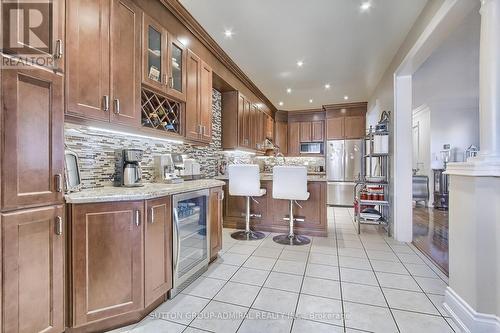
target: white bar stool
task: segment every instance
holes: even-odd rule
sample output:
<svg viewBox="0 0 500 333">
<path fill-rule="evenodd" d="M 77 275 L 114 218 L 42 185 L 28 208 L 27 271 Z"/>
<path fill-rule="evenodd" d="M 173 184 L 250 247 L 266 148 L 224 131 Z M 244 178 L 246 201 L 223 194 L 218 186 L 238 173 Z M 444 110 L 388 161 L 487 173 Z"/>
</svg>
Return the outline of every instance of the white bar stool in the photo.
<svg viewBox="0 0 500 333">
<path fill-rule="evenodd" d="M 229 194 L 233 196 L 246 196 L 246 204 L 245 221 L 246 223 L 244 231 L 238 231 L 231 234 L 231 237 L 238 240 L 257 240 L 265 238 L 265 233 L 250 230 L 250 221 L 251 217 L 259 217 L 259 216 L 250 212 L 250 201 L 251 199 L 258 203 L 253 197 L 261 197 L 266 194 L 266 190 L 260 188 L 260 171 L 258 165 L 244 164 L 234 164 L 228 166 L 229 184 Z"/>
<path fill-rule="evenodd" d="M 293 212 L 293 207 L 294 203 L 300 206 L 296 201 L 303 201 L 308 200 L 310 195 L 307 191 L 307 168 L 298 166 L 277 166 L 273 168 L 273 198 L 278 199 L 289 200 L 289 216 L 283 219 L 289 221 L 289 234 L 278 235 L 273 238 L 274 242 L 285 245 L 305 245 L 310 243 L 310 238 L 303 236 L 294 234 L 294 222 L 303 222 L 304 219 L 295 218 Z"/>
</svg>

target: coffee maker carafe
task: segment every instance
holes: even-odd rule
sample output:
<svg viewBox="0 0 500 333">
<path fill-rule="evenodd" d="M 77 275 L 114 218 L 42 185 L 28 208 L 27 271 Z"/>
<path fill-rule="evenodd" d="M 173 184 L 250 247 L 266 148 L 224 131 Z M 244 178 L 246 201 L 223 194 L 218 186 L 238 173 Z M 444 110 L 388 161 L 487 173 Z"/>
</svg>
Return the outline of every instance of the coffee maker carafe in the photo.
<svg viewBox="0 0 500 333">
<path fill-rule="evenodd" d="M 121 150 L 115 150 L 115 171 L 114 186 L 135 187 L 144 186 L 141 182 L 142 177 L 142 173 L 140 164 L 141 158 L 142 160 L 143 151 L 138 149 L 125 149 Z"/>
</svg>

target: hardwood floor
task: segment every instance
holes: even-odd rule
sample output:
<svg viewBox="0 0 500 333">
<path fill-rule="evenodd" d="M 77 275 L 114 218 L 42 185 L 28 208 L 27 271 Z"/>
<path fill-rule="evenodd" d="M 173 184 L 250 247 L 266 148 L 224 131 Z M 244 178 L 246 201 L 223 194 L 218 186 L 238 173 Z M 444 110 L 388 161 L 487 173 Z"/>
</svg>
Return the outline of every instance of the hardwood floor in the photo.
<svg viewBox="0 0 500 333">
<path fill-rule="evenodd" d="M 429 257 L 448 275 L 449 254 L 448 249 L 448 211 L 443 211 L 432 208 L 427 208 L 420 205 L 417 206 L 413 205 L 413 244 L 420 250 Z"/>
</svg>

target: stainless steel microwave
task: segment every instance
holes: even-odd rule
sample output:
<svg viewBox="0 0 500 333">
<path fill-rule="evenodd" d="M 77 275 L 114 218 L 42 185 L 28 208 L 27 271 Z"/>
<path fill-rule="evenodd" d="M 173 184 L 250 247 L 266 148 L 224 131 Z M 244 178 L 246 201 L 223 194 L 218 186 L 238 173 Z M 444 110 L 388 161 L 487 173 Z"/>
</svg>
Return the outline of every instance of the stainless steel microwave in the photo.
<svg viewBox="0 0 500 333">
<path fill-rule="evenodd" d="M 301 143 L 300 146 L 300 154 L 323 154 L 324 152 L 324 143 L 322 142 L 314 142 L 310 143 Z"/>
</svg>

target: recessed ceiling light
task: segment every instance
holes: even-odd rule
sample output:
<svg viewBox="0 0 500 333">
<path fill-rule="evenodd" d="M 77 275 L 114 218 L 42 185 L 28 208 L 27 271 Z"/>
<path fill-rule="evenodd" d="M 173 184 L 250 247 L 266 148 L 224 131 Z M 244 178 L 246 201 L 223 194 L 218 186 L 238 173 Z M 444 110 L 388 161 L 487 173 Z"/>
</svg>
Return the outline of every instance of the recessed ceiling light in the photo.
<svg viewBox="0 0 500 333">
<path fill-rule="evenodd" d="M 349 98 L 350 97 L 346 95 L 345 97 L 344 95 L 344 100 L 348 100 Z"/>
<path fill-rule="evenodd" d="M 331 87 L 331 85 L 329 84 L 325 84 L 324 88 L 325 86 L 325 89 L 330 89 Z"/>
<path fill-rule="evenodd" d="M 360 6 L 361 11 L 363 11 L 364 12 L 369 10 L 372 6 L 372 5 L 371 1 L 364 1 Z"/>
<path fill-rule="evenodd" d="M 279 104 L 279 106 L 283 106 L 284 104 L 284 102 L 280 101 Z"/>
<path fill-rule="evenodd" d="M 289 95 L 290 94 L 292 93 L 292 89 L 291 88 L 287 88 L 286 91 Z"/>
<path fill-rule="evenodd" d="M 313 99 L 309 99 L 309 103 L 313 103 Z"/>
<path fill-rule="evenodd" d="M 304 62 L 300 60 L 297 62 L 297 66 L 300 67 L 302 67 L 304 64 Z"/>
<path fill-rule="evenodd" d="M 232 30 L 230 29 L 226 29 L 224 32 L 225 37 L 227 38 L 231 38 L 233 35 L 234 34 Z"/>
</svg>

